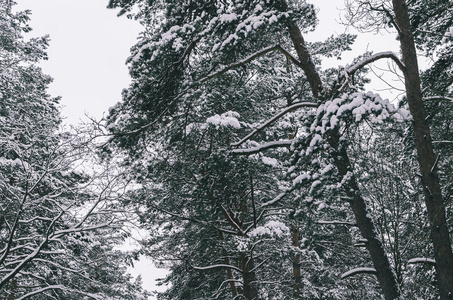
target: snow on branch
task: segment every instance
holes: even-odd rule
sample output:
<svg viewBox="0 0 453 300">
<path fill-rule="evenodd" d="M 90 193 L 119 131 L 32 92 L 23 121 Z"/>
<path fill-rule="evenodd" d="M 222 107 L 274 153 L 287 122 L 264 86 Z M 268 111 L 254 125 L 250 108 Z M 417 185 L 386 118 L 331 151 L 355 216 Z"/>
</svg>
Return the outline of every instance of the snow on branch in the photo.
<svg viewBox="0 0 453 300">
<path fill-rule="evenodd" d="M 29 293 L 17 299 L 19 300 L 28 298 L 35 295 L 40 294 L 48 290 L 59 289 L 64 289 L 64 286 L 62 285 L 49 285 L 49 286 L 42 288 L 39 289 Z"/>
<path fill-rule="evenodd" d="M 372 268 L 362 267 L 360 268 L 356 268 L 344 273 L 344 274 L 341 275 L 341 279 L 345 279 L 345 278 L 353 276 L 359 274 L 371 274 L 376 275 L 377 273 L 376 269 Z"/>
<path fill-rule="evenodd" d="M 296 65 L 301 67 L 301 63 L 288 52 L 279 45 L 275 45 L 273 46 L 267 47 L 260 50 L 241 60 L 232 64 L 228 65 L 222 69 L 211 74 L 199 80 L 200 83 L 203 83 L 211 79 L 221 75 L 230 70 L 243 66 L 260 57 L 270 52 L 274 51 L 278 51 L 282 53 Z"/>
<path fill-rule="evenodd" d="M 261 205 L 261 208 L 265 208 L 266 207 L 271 206 L 278 202 L 286 196 L 292 193 L 296 188 L 296 186 L 293 186 L 293 187 L 286 190 L 279 194 L 271 200 L 266 202 Z"/>
<path fill-rule="evenodd" d="M 307 107 L 316 108 L 320 105 L 318 103 L 308 102 L 298 102 L 286 108 L 262 124 L 258 126 L 255 130 L 250 133 L 245 137 L 239 141 L 235 143 L 233 143 L 230 145 L 236 147 L 241 145 L 259 132 L 286 114 L 292 111 L 302 107 Z"/>
<path fill-rule="evenodd" d="M 431 96 L 429 97 L 425 97 L 422 99 L 427 100 L 447 100 L 449 102 L 453 103 L 453 99 L 452 97 L 440 96 Z"/>
<path fill-rule="evenodd" d="M 33 291 L 28 293 L 29 294 L 24 295 L 19 298 L 16 299 L 19 300 L 23 300 L 42 293 L 49 290 L 53 290 L 57 289 L 70 291 L 79 294 L 86 296 L 93 299 L 101 300 L 101 297 L 97 295 L 90 293 L 84 292 L 80 290 L 69 289 L 62 285 L 50 285 Z"/>
<path fill-rule="evenodd" d="M 357 224 L 355 223 L 343 221 L 334 220 L 330 221 L 321 220 L 316 222 L 317 224 L 326 225 L 344 225 L 353 226 L 357 226 Z"/>
<path fill-rule="evenodd" d="M 380 52 L 365 58 L 353 65 L 349 67 L 344 71 L 346 71 L 348 75 L 353 75 L 356 71 L 365 66 L 373 62 L 383 58 L 389 58 L 393 60 L 398 66 L 401 70 L 403 72 L 405 72 L 406 68 L 402 62 L 394 52 L 388 51 L 386 52 Z"/>
<path fill-rule="evenodd" d="M 410 264 L 423 263 L 436 266 L 436 261 L 434 259 L 428 258 L 411 258 L 413 259 L 409 259 L 407 263 Z"/>
<path fill-rule="evenodd" d="M 245 149 L 234 149 L 230 152 L 233 154 L 240 155 L 249 155 L 258 153 L 268 149 L 286 147 L 290 146 L 292 144 L 292 140 L 284 140 L 280 141 L 277 141 L 269 142 L 259 146 Z"/>
<path fill-rule="evenodd" d="M 192 267 L 196 270 L 209 270 L 217 268 L 229 268 L 237 271 L 241 273 L 242 273 L 242 270 L 237 267 L 233 266 L 234 265 L 222 264 L 215 264 L 217 265 L 213 265 L 204 267 L 198 267 L 194 266 Z"/>
</svg>

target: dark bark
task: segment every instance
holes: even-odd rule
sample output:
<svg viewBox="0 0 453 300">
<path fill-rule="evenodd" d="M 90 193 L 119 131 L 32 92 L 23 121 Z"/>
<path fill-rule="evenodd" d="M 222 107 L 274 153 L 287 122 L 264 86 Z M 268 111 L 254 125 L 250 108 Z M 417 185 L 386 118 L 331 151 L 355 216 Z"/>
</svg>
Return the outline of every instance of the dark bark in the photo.
<svg viewBox="0 0 453 300">
<path fill-rule="evenodd" d="M 293 298 L 296 299 L 302 299 L 301 290 L 302 290 L 301 265 L 301 258 L 299 253 L 295 253 L 292 258 L 293 262 L 293 268 L 294 284 L 293 289 L 294 293 Z M 292 246 L 299 248 L 299 232 L 298 227 L 296 223 L 294 223 L 291 228 L 292 244 Z"/>
<path fill-rule="evenodd" d="M 389 300 L 398 299 L 400 295 L 400 291 L 395 274 L 386 254 L 382 244 L 378 237 L 376 229 L 371 217 L 368 213 L 365 201 L 361 195 L 355 176 L 352 173 L 352 167 L 345 147 L 339 146 L 339 136 L 338 132 L 334 131 L 329 138 L 329 142 L 332 147 L 338 150 L 331 154 L 335 164 L 341 177 L 350 176 L 350 178 L 343 183 L 343 188 L 349 200 L 350 205 L 355 217 L 359 229 L 363 237 L 367 240 L 366 247 L 371 257 L 376 273 L 377 278 L 381 286 L 385 299 Z"/>
<path fill-rule="evenodd" d="M 254 271 L 254 261 L 252 257 L 249 257 L 245 255 L 241 257 L 241 265 L 243 272 L 243 296 L 248 300 L 258 300 L 258 289 L 256 283 L 257 283 L 256 279 L 256 275 Z"/>
<path fill-rule="evenodd" d="M 304 39 L 298 26 L 294 22 L 290 20 L 288 23 L 288 28 L 290 35 L 291 39 L 293 43 L 297 53 L 304 72 L 310 85 L 313 95 L 316 99 L 319 97 L 322 90 L 322 82 L 318 72 L 317 71 L 306 46 Z"/>
<path fill-rule="evenodd" d="M 441 299 L 453 299 L 453 256 L 446 218 L 445 207 L 441 191 L 439 179 L 436 169 L 436 160 L 433 149 L 430 131 L 426 116 L 427 116 L 422 99 L 421 86 L 416 50 L 409 17 L 407 4 L 405 0 L 393 0 L 393 8 L 398 29 L 403 61 L 406 68 L 404 74 L 407 99 L 410 111 L 413 118 L 413 129 L 418 162 L 420 168 L 421 178 L 428 215 L 430 227 L 430 237 L 433 244 L 437 275 Z"/>
<path fill-rule="evenodd" d="M 227 277 L 229 281 L 230 290 L 232 294 L 232 298 L 236 297 L 238 293 L 237 290 L 235 282 L 233 281 L 234 279 L 233 275 L 232 270 L 231 268 L 226 268 Z M 217 231 L 218 235 L 218 239 L 221 241 L 224 241 L 224 234 L 219 230 Z M 224 264 L 226 265 L 230 265 L 231 263 L 229 258 L 227 256 L 226 258 L 226 253 L 224 252 L 225 257 L 224 260 Z"/>
<path fill-rule="evenodd" d="M 395 274 L 386 255 L 384 248 L 377 236 L 375 226 L 371 218 L 367 213 L 366 204 L 361 195 L 358 185 L 353 175 L 350 180 L 345 183 L 344 188 L 346 194 L 350 199 L 350 205 L 356 219 L 357 225 L 363 237 L 368 240 L 366 247 L 370 254 L 374 267 L 377 272 L 376 276 L 380 284 L 386 300 L 397 299 L 400 295 L 400 291 Z M 300 30 L 295 23 L 290 20 L 288 24 L 289 33 L 299 58 L 305 67 L 303 68 L 311 87 L 314 96 L 317 98 L 322 90 L 322 82 L 313 62 L 306 46 Z M 349 171 L 353 171 L 345 148 L 339 146 L 339 133 L 335 131 L 331 133 L 329 142 L 333 149 L 337 149 L 336 153 L 331 154 L 334 160 L 340 176 L 345 176 Z"/>
<path fill-rule="evenodd" d="M 303 37 L 299 27 L 290 18 L 287 22 L 288 30 L 292 41 L 298 56 L 300 62 L 300 66 L 303 70 L 305 74 L 310 85 L 311 90 L 315 98 L 319 97 L 322 91 L 322 81 L 317 71 Z M 285 0 L 278 3 L 277 8 L 282 11 L 288 11 L 288 6 Z"/>
</svg>

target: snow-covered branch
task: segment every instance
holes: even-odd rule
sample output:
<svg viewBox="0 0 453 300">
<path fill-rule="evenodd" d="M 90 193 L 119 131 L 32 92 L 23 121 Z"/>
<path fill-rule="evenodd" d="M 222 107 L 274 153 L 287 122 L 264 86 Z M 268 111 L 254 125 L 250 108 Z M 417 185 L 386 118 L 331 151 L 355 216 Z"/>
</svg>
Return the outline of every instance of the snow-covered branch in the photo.
<svg viewBox="0 0 453 300">
<path fill-rule="evenodd" d="M 292 192 L 295 188 L 294 187 L 292 188 L 287 190 L 281 193 L 275 197 L 271 200 L 266 202 L 261 205 L 261 208 L 264 208 L 272 205 L 276 203 Z"/>
<path fill-rule="evenodd" d="M 452 97 L 440 96 L 431 96 L 429 97 L 425 97 L 422 99 L 427 100 L 447 100 L 445 101 L 449 102 L 453 103 L 453 99 Z"/>
<path fill-rule="evenodd" d="M 386 52 L 380 52 L 367 57 L 356 63 L 354 65 L 350 66 L 345 70 L 348 75 L 352 75 L 358 70 L 371 63 L 384 58 L 389 58 L 393 60 L 404 74 L 406 68 L 402 62 L 394 52 L 388 51 Z"/>
<path fill-rule="evenodd" d="M 428 258 L 411 258 L 413 259 L 409 259 L 407 263 L 410 264 L 423 263 L 436 266 L 436 261 L 434 259 Z"/>
<path fill-rule="evenodd" d="M 237 267 L 233 266 L 234 265 L 222 264 L 215 264 L 217 265 L 213 265 L 204 267 L 198 267 L 194 266 L 192 267 L 196 270 L 210 270 L 218 268 L 229 268 L 237 271 L 241 273 L 242 273 L 242 270 Z"/>
<path fill-rule="evenodd" d="M 359 274 L 371 274 L 376 275 L 376 269 L 372 268 L 363 267 L 359 268 L 356 268 L 344 273 L 344 274 L 341 275 L 341 279 L 345 279 L 345 278 L 353 276 Z"/>
<path fill-rule="evenodd" d="M 302 107 L 316 108 L 320 105 L 319 104 L 311 102 L 299 102 L 290 106 L 285 108 L 285 109 L 278 113 L 268 120 L 262 124 L 258 126 L 255 130 L 250 133 L 245 137 L 239 141 L 235 143 L 232 143 L 231 146 L 237 147 L 241 145 L 265 128 L 267 127 L 274 122 L 288 113 Z"/>
<path fill-rule="evenodd" d="M 259 146 L 245 149 L 234 149 L 230 152 L 233 154 L 240 155 L 250 155 L 258 153 L 268 149 L 287 147 L 291 146 L 292 140 L 283 140 L 281 141 L 275 141 L 269 142 Z"/>
<path fill-rule="evenodd" d="M 355 223 L 343 221 L 339 221 L 335 220 L 329 221 L 321 220 L 316 222 L 317 224 L 326 225 L 344 225 L 353 226 L 357 226 L 357 224 Z"/>
</svg>

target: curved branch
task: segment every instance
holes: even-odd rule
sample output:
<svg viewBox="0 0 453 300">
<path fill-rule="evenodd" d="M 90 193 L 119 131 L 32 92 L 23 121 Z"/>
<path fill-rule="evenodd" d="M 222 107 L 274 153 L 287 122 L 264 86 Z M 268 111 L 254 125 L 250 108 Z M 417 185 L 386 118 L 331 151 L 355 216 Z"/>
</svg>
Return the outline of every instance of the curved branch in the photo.
<svg viewBox="0 0 453 300">
<path fill-rule="evenodd" d="M 376 269 L 372 268 L 360 267 L 362 268 L 356 268 L 344 273 L 344 274 L 341 275 L 341 279 L 345 279 L 345 278 L 353 276 L 359 274 L 371 274 L 376 275 L 377 273 Z"/>
<path fill-rule="evenodd" d="M 245 137 L 239 141 L 235 143 L 233 143 L 230 145 L 236 147 L 241 145 L 252 137 L 271 124 L 288 113 L 292 111 L 302 107 L 307 107 L 316 108 L 320 105 L 318 103 L 308 102 L 299 102 L 297 103 L 285 108 L 284 110 L 278 113 L 270 119 L 257 127 L 255 130 L 250 133 Z"/>
<path fill-rule="evenodd" d="M 297 66 L 302 68 L 302 64 L 287 51 L 279 45 L 275 45 L 273 46 L 267 47 L 260 50 L 245 58 L 244 59 L 229 65 L 220 70 L 206 76 L 198 81 L 200 83 L 204 83 L 207 81 L 223 74 L 230 70 L 243 66 L 260 57 L 270 52 L 275 51 L 279 51 L 292 61 Z"/>
<path fill-rule="evenodd" d="M 445 100 L 450 102 L 453 103 L 453 98 L 444 96 L 431 96 L 429 97 L 425 97 L 422 99 L 427 100 Z"/>
<path fill-rule="evenodd" d="M 358 70 L 366 65 L 383 58 L 389 58 L 393 60 L 404 74 L 406 72 L 406 68 L 402 62 L 394 52 L 390 51 L 385 51 L 387 52 L 380 52 L 367 57 L 353 65 L 349 67 L 344 71 L 346 71 L 348 75 L 352 75 Z"/>
<path fill-rule="evenodd" d="M 431 265 L 435 266 L 436 265 L 436 261 L 434 259 L 428 258 L 411 258 L 413 259 L 409 259 L 407 263 L 410 264 L 422 263 Z"/>
<path fill-rule="evenodd" d="M 241 273 L 243 272 L 242 270 L 237 267 L 231 265 L 225 264 L 216 264 L 218 265 L 214 265 L 203 267 L 199 267 L 191 266 L 196 270 L 209 270 L 217 268 L 229 268 L 237 271 Z"/>
</svg>

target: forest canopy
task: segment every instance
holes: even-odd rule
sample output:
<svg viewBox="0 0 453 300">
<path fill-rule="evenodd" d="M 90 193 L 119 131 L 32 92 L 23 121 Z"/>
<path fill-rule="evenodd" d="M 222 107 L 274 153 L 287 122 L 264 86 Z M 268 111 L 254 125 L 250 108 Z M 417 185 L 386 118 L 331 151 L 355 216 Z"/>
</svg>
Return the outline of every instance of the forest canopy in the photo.
<svg viewBox="0 0 453 300">
<path fill-rule="evenodd" d="M 118 15 L 136 20 L 144 27 L 126 62 L 132 83 L 122 91 L 122 100 L 109 109 L 107 116 L 68 131 L 62 130 L 57 99 L 45 92 L 51 78 L 41 72 L 37 63 L 46 57 L 47 37 L 25 40 L 21 34 L 28 31 L 28 12 L 12 13 L 12 1 L 0 0 L 0 99 L 0 139 L 0 196 L 0 295 L 7 299 L 148 299 L 151 295 L 143 289 L 139 277 L 134 283 L 126 270 L 138 256 L 145 256 L 169 273 L 159 281 L 167 290 L 154 293 L 155 299 L 453 299 L 452 206 L 453 184 L 453 2 L 430 0 L 347 0 L 340 19 L 357 33 L 336 34 L 323 41 L 309 41 L 307 34 L 323 24 L 314 0 L 206 0 L 110 0 L 106 7 L 119 9 Z M 396 34 L 400 51 L 354 51 L 357 36 L 369 30 Z M 404 91 L 395 99 L 384 99 L 368 76 L 375 63 L 386 61 L 387 73 L 397 77 Z M 122 252 L 116 248 L 131 235 L 131 226 L 147 233 L 136 252 Z M 349 50 L 355 57 L 345 65 L 326 68 L 322 63 L 326 58 L 340 57 Z M 394 88 L 383 74 L 382 81 Z M 419 63 L 430 61 L 422 70 Z"/>
</svg>

